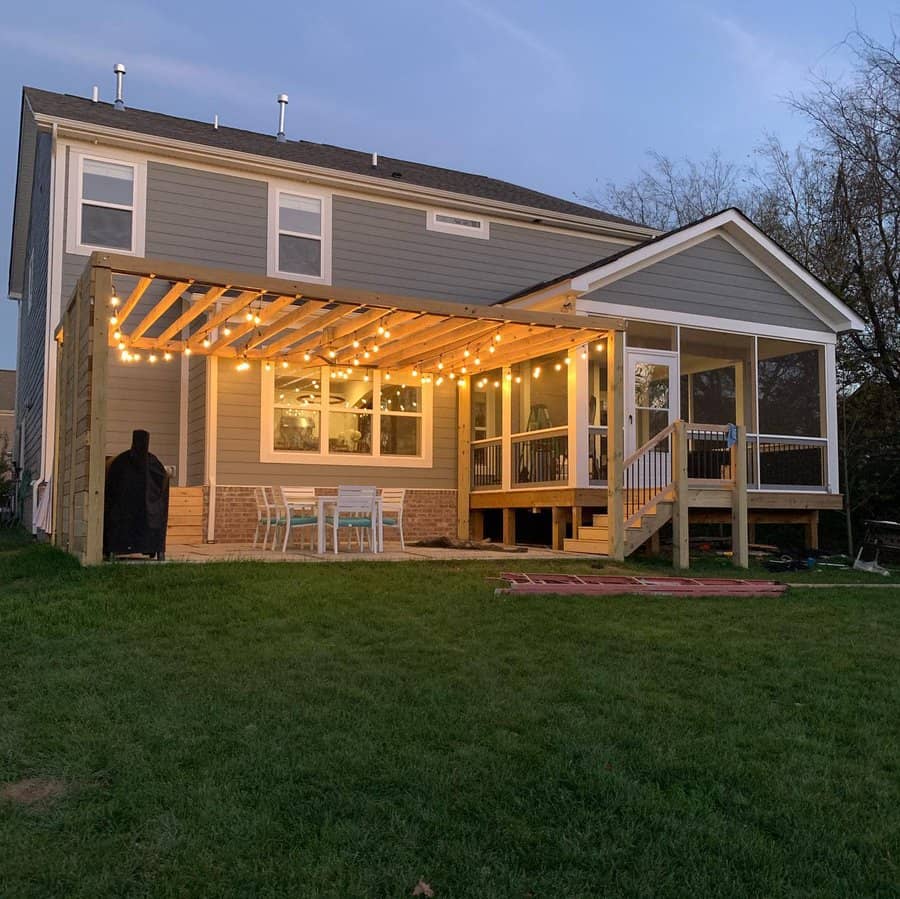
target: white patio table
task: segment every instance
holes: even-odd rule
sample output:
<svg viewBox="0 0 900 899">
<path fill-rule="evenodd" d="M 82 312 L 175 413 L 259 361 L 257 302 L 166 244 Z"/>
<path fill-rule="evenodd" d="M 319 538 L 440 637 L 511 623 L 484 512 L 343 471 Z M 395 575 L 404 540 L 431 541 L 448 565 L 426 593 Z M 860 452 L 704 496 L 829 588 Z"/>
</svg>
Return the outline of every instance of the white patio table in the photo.
<svg viewBox="0 0 900 899">
<path fill-rule="evenodd" d="M 326 507 L 336 505 L 338 498 L 336 494 L 317 497 L 318 507 L 318 554 L 324 554 L 326 550 Z M 381 495 L 376 495 L 373 507 L 373 512 L 375 517 L 371 531 L 373 548 L 373 552 L 383 552 L 383 507 Z"/>
</svg>

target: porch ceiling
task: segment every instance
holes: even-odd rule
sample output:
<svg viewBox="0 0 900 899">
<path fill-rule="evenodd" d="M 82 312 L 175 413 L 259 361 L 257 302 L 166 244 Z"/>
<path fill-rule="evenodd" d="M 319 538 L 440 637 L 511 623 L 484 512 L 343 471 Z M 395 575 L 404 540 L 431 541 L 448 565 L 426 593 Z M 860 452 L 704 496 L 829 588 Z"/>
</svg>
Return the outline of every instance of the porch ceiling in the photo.
<svg viewBox="0 0 900 899">
<path fill-rule="evenodd" d="M 441 370 L 473 373 L 572 348 L 599 338 L 612 329 L 625 329 L 625 320 L 494 306 L 409 297 L 261 277 L 244 273 L 120 255 L 94 254 L 93 265 L 109 266 L 116 292 L 110 302 L 109 344 L 129 356 L 158 358 L 177 353 L 215 356 L 249 363 L 255 360 L 393 369 L 407 367 L 433 373 Z"/>
</svg>

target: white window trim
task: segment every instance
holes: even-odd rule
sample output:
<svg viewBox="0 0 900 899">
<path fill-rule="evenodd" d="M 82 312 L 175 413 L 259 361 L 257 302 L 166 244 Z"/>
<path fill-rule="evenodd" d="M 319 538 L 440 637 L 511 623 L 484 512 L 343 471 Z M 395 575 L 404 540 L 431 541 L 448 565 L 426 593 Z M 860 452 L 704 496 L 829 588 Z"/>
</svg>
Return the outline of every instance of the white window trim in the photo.
<svg viewBox="0 0 900 899">
<path fill-rule="evenodd" d="M 269 276 L 313 283 L 331 284 L 332 272 L 332 191 L 306 184 L 284 181 L 269 180 L 268 186 L 267 272 Z M 281 271 L 278 266 L 279 224 L 279 196 L 282 193 L 319 200 L 321 204 L 321 275 L 315 276 Z M 309 237 L 313 235 L 298 235 Z"/>
<path fill-rule="evenodd" d="M 434 405 L 433 386 L 431 382 L 420 384 L 422 403 L 421 416 L 414 413 L 393 413 L 380 409 L 380 394 L 382 387 L 383 372 L 369 369 L 373 387 L 372 432 L 374 453 L 366 455 L 358 455 L 341 453 L 288 451 L 274 449 L 274 393 L 275 369 L 261 370 L 260 462 L 338 466 L 388 468 L 431 468 L 433 464 L 433 411 Z M 380 450 L 381 414 L 388 414 L 400 417 L 419 417 L 421 421 L 421 456 L 381 455 Z M 321 366 L 322 403 L 320 409 L 320 448 L 328 446 L 329 410 L 328 400 L 331 382 L 328 366 Z"/>
<path fill-rule="evenodd" d="M 133 154 L 104 152 L 98 153 L 72 148 L 70 152 L 68 188 L 67 217 L 66 252 L 81 255 L 89 255 L 96 251 L 135 256 L 145 256 L 146 224 L 146 196 L 147 170 L 146 161 Z M 127 249 L 87 244 L 81 242 L 83 164 L 85 159 L 130 167 L 133 171 L 133 191 L 131 248 Z M 114 204 L 98 204 L 116 208 L 128 208 Z"/>
<path fill-rule="evenodd" d="M 432 208 L 427 211 L 426 228 L 431 231 L 441 232 L 459 235 L 477 239 L 490 239 L 490 223 L 487 218 L 471 214 L 471 213 L 439 208 Z M 437 217 L 442 215 L 457 218 L 463 218 L 479 222 L 479 228 L 477 229 L 442 221 Z"/>
</svg>

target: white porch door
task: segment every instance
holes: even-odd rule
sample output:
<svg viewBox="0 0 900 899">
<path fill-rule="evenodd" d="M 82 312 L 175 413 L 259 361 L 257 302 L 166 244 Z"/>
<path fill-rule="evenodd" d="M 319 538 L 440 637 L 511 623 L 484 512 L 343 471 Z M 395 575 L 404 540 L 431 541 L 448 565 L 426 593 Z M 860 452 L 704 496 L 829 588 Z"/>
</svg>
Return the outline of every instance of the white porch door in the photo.
<svg viewBox="0 0 900 899">
<path fill-rule="evenodd" d="M 678 353 L 636 349 L 627 351 L 626 360 L 625 408 L 625 455 L 629 456 L 677 419 L 679 404 Z M 669 441 L 660 447 L 661 452 L 670 452 Z"/>
</svg>

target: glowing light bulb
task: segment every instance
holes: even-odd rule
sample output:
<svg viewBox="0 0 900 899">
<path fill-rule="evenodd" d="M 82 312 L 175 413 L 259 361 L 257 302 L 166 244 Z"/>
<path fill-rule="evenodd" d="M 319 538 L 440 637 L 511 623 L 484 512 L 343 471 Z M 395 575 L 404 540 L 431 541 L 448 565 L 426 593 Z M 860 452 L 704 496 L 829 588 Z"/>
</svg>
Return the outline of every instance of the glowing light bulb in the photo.
<svg viewBox="0 0 900 899">
<path fill-rule="evenodd" d="M 377 329 L 378 336 L 379 335 L 383 335 L 385 334 L 385 330 L 384 326 L 380 325 L 379 325 Z"/>
<path fill-rule="evenodd" d="M 500 382 L 499 380 L 495 380 L 493 383 L 493 385 L 495 389 L 500 387 Z"/>
<path fill-rule="evenodd" d="M 495 334 L 494 339 L 495 342 L 500 342 L 501 340 L 501 336 L 499 332 Z"/>
<path fill-rule="evenodd" d="M 539 365 L 533 369 L 533 370 L 532 374 L 534 378 L 539 378 L 541 373 L 541 369 Z"/>
<path fill-rule="evenodd" d="M 166 361 L 171 361 L 172 357 L 171 353 L 167 351 L 168 352 L 165 352 L 163 357 L 165 362 Z"/>
<path fill-rule="evenodd" d="M 583 351 L 582 350 L 581 356 L 582 360 L 587 359 L 587 352 Z"/>
<path fill-rule="evenodd" d="M 360 343 L 358 339 L 353 339 L 352 344 L 353 348 L 356 349 L 360 346 Z"/>
<path fill-rule="evenodd" d="M 253 321 L 254 317 L 254 315 L 252 311 L 248 311 L 245 316 L 246 321 L 251 322 Z"/>
<path fill-rule="evenodd" d="M 562 364 L 560 363 L 556 363 L 554 367 L 556 371 L 560 371 L 562 368 Z"/>
<path fill-rule="evenodd" d="M 132 353 L 132 359 L 135 361 L 140 361 L 142 356 L 138 353 L 134 353 L 133 355 Z"/>
<path fill-rule="evenodd" d="M 109 320 L 109 323 L 114 326 L 118 324 L 118 319 L 116 315 L 112 315 Z"/>
<path fill-rule="evenodd" d="M 463 354 L 465 358 L 468 358 L 470 355 L 470 351 L 467 349 L 465 349 Z"/>
<path fill-rule="evenodd" d="M 415 368 L 413 368 L 411 373 L 413 378 L 418 376 L 418 370 Z"/>
<path fill-rule="evenodd" d="M 310 353 L 306 352 L 303 357 L 304 361 L 309 362 L 311 358 Z"/>
<path fill-rule="evenodd" d="M 336 358 L 336 351 L 332 349 L 328 351 L 328 357 L 332 359 Z"/>
<path fill-rule="evenodd" d="M 522 379 L 521 380 L 521 376 L 516 376 L 515 378 L 515 382 L 516 384 L 520 384 Z"/>
<path fill-rule="evenodd" d="M 184 355 L 186 356 L 190 356 L 192 352 L 191 348 L 189 346 L 184 348 Z"/>
<path fill-rule="evenodd" d="M 370 358 L 370 353 L 367 349 L 365 352 L 364 350 L 363 358 L 367 359 Z"/>
<path fill-rule="evenodd" d="M 110 305 L 114 307 L 118 307 L 120 303 L 120 299 L 119 298 L 114 290 L 110 298 Z"/>
<path fill-rule="evenodd" d="M 360 363 L 360 361 L 358 357 L 354 357 L 353 361 L 353 365 L 358 367 Z"/>
<path fill-rule="evenodd" d="M 480 357 L 478 357 L 476 356 L 474 360 L 475 365 L 478 366 L 482 363 L 481 362 Z"/>
<path fill-rule="evenodd" d="M 457 382 L 458 387 L 462 389 L 463 388 L 465 387 L 465 380 L 460 378 Z"/>
<path fill-rule="evenodd" d="M 113 338 L 117 341 L 121 339 L 121 335 L 122 336 L 120 331 L 116 330 L 113 334 Z"/>
<path fill-rule="evenodd" d="M 563 361 L 566 366 L 570 365 L 570 357 L 566 356 Z"/>
<path fill-rule="evenodd" d="M 451 372 L 449 376 L 450 380 L 453 381 L 457 378 L 456 377 L 455 373 Z"/>
<path fill-rule="evenodd" d="M 466 366 L 462 366 L 461 368 L 461 372 L 462 374 L 466 374 L 467 372 L 467 368 Z"/>
<path fill-rule="evenodd" d="M 384 336 L 386 339 L 390 338 L 391 334 L 391 332 L 389 330 L 385 329 L 384 332 Z"/>
<path fill-rule="evenodd" d="M 247 360 L 243 360 L 236 365 L 236 370 L 240 372 L 246 371 L 250 368 L 250 364 Z"/>
<path fill-rule="evenodd" d="M 149 356 L 149 361 L 152 365 L 152 363 L 156 363 L 157 359 L 156 355 L 151 353 Z"/>
<path fill-rule="evenodd" d="M 268 362 L 265 362 L 264 367 L 265 371 L 271 371 L 272 367 L 270 362 L 266 361 Z"/>
<path fill-rule="evenodd" d="M 380 349 L 379 345 L 373 343 L 372 350 L 375 353 L 379 353 Z"/>
<path fill-rule="evenodd" d="M 444 380 L 442 376 L 438 376 L 435 382 L 437 386 L 440 386 L 443 382 Z"/>
<path fill-rule="evenodd" d="M 390 381 L 391 379 L 391 374 L 390 372 L 386 372 L 384 378 L 385 376 L 385 380 Z"/>
<path fill-rule="evenodd" d="M 204 338 L 202 342 L 202 345 L 206 348 L 208 348 L 211 344 L 209 338 Z"/>
<path fill-rule="evenodd" d="M 439 370 L 443 370 L 444 366 L 443 362 L 441 361 L 439 361 L 437 365 L 437 367 Z"/>
<path fill-rule="evenodd" d="M 281 365 L 282 369 L 287 369 L 289 366 L 289 362 L 288 364 L 287 360 L 282 360 Z"/>
<path fill-rule="evenodd" d="M 595 348 L 597 352 L 602 352 L 604 348 L 603 344 L 602 343 L 598 343 Z"/>
<path fill-rule="evenodd" d="M 118 345 L 118 349 L 121 351 L 125 350 L 126 346 L 125 343 L 120 341 Z"/>
<path fill-rule="evenodd" d="M 226 337 L 230 336 L 232 332 L 230 328 L 228 327 L 224 327 L 223 329 L 223 333 Z"/>
<path fill-rule="evenodd" d="M 495 347 L 493 344 L 489 346 L 489 351 L 491 354 L 495 353 Z"/>
<path fill-rule="evenodd" d="M 507 372 L 505 376 L 505 377 L 507 381 L 511 381 L 513 376 L 512 375 L 511 373 Z"/>
</svg>

